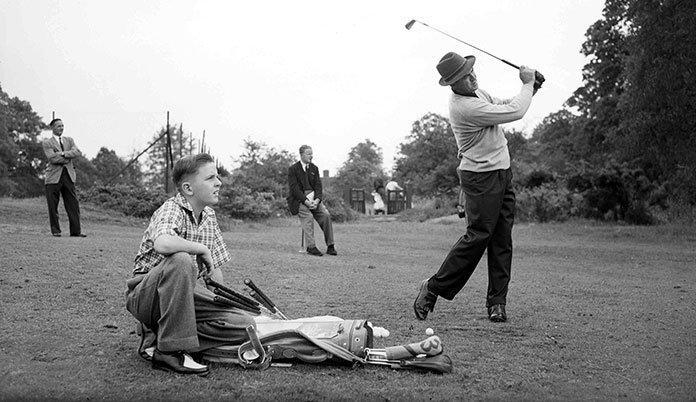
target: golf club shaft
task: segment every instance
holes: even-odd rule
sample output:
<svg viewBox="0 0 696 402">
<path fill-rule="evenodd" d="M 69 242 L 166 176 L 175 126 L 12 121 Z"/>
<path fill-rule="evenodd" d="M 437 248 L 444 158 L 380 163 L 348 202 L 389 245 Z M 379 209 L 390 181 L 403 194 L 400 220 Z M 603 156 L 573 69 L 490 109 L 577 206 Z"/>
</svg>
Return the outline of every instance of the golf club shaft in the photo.
<svg viewBox="0 0 696 402">
<path fill-rule="evenodd" d="M 504 59 L 498 57 L 478 47 L 464 41 L 447 33 L 429 25 L 417 20 L 413 20 L 406 24 L 406 29 L 410 30 L 414 23 L 417 22 L 440 33 L 449 37 L 466 45 L 482 52 L 518 70 L 519 70 L 519 66 Z"/>
<path fill-rule="evenodd" d="M 244 279 L 244 283 L 254 291 L 261 299 L 265 300 L 267 305 L 271 307 L 268 309 L 278 314 L 282 318 L 286 320 L 288 319 L 277 307 L 266 294 L 259 289 L 254 283 L 251 279 Z"/>
<path fill-rule="evenodd" d="M 254 290 L 250 290 L 249 295 L 258 301 L 268 313 L 277 317 L 283 320 L 288 320 L 288 317 L 283 314 L 278 308 L 273 305 L 269 304 L 267 300 L 263 298 Z"/>
</svg>

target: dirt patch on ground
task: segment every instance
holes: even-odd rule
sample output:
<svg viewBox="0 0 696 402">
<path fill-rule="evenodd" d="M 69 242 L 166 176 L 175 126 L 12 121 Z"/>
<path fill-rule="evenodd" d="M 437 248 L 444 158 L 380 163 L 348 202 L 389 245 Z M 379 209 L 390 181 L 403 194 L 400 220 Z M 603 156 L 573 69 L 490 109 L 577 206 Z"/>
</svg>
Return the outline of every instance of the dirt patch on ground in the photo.
<svg viewBox="0 0 696 402">
<path fill-rule="evenodd" d="M 440 299 L 427 322 L 416 321 L 410 309 L 420 280 L 432 274 L 463 230 L 461 220 L 449 219 L 426 223 L 368 220 L 335 226 L 338 256 L 312 257 L 300 252 L 300 229 L 294 219 L 268 224 L 229 224 L 224 235 L 235 259 L 226 271 L 227 285 L 242 291 L 244 278 L 253 278 L 289 316 L 333 315 L 349 319 L 367 319 L 392 331 L 389 339 L 377 341 L 379 347 L 414 342 L 425 338 L 424 329 L 431 326 L 440 337 L 455 365 L 454 372 L 443 376 L 375 367 L 357 368 L 297 364 L 290 368 L 248 372 L 236 366 L 215 365 L 208 379 L 186 378 L 154 371 L 134 353 L 138 342 L 132 317 L 124 309 L 123 292 L 145 224 L 83 205 L 85 239 L 50 236 L 45 200 L 0 200 L 0 227 L 3 274 L 0 280 L 0 348 L 4 360 L 0 374 L 0 400 L 229 400 L 233 399 L 274 400 L 693 400 L 696 356 L 696 229 L 688 227 L 645 227 L 611 226 L 583 222 L 516 226 L 513 277 L 508 303 L 509 323 L 493 324 L 485 316 L 486 258 L 462 292 L 451 302 Z"/>
</svg>

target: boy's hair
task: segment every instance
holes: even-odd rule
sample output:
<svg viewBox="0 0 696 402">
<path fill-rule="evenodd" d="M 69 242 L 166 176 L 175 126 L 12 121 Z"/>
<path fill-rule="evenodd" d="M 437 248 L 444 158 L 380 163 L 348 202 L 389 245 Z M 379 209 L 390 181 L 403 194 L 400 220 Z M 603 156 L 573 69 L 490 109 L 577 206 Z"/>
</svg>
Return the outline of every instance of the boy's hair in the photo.
<svg viewBox="0 0 696 402">
<path fill-rule="evenodd" d="M 54 120 L 53 118 L 49 124 L 49 126 L 53 127 L 51 126 L 55 125 L 53 124 L 59 121 L 63 121 L 62 120 L 61 118 L 54 118 Z"/>
<path fill-rule="evenodd" d="M 186 177 L 197 173 L 200 167 L 208 163 L 213 163 L 214 159 L 207 153 L 203 153 L 199 154 L 186 156 L 176 161 L 174 165 L 172 175 L 174 184 L 178 190 L 181 190 L 181 185 Z"/>
</svg>

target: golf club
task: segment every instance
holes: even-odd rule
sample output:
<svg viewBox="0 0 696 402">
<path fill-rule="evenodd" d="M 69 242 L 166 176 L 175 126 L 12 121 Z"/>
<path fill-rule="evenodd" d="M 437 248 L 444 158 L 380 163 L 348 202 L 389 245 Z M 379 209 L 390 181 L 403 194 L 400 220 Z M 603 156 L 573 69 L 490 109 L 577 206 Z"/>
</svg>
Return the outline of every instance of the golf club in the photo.
<svg viewBox="0 0 696 402">
<path fill-rule="evenodd" d="M 420 21 L 414 19 L 405 24 L 405 29 L 410 30 L 416 22 L 417 22 L 442 34 L 462 43 L 494 58 L 518 70 L 519 70 L 519 66 L 504 59 L 498 57 L 482 49 L 453 36 L 447 33 L 429 25 Z M 535 70 L 535 87 L 541 88 L 541 84 L 545 81 L 544 76 L 539 72 Z"/>
</svg>

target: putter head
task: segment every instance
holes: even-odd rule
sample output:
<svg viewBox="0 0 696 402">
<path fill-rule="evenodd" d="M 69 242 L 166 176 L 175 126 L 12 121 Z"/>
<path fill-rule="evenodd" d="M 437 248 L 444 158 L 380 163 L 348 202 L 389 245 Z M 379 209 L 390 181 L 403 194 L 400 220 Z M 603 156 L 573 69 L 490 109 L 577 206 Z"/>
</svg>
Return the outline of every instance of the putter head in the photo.
<svg viewBox="0 0 696 402">
<path fill-rule="evenodd" d="M 412 28 L 412 27 L 416 22 L 415 18 L 414 20 L 409 21 L 405 26 L 406 29 L 409 30 Z"/>
</svg>

